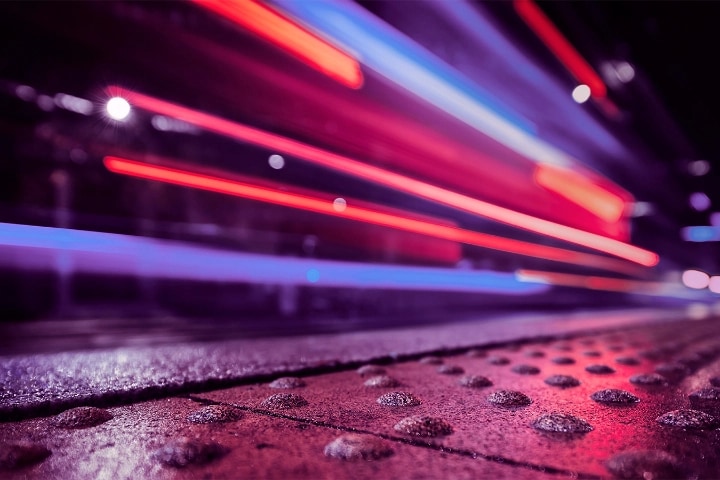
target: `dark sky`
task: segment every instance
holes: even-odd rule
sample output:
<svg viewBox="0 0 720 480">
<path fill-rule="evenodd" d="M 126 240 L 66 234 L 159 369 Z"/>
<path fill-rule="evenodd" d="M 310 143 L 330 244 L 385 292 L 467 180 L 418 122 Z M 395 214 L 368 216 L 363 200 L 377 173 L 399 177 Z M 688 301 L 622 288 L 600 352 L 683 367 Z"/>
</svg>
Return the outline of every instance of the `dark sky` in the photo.
<svg viewBox="0 0 720 480">
<path fill-rule="evenodd" d="M 718 116 L 720 104 L 720 69 L 718 63 L 718 50 L 720 46 L 720 2 L 702 1 L 664 1 L 660 2 L 642 1 L 605 1 L 601 2 L 547 2 L 541 4 L 543 8 L 580 49 L 592 55 L 594 47 L 589 44 L 592 40 L 598 40 L 608 54 L 627 59 L 648 78 L 659 98 L 681 129 L 697 149 L 699 154 L 720 168 L 720 141 Z"/>
</svg>

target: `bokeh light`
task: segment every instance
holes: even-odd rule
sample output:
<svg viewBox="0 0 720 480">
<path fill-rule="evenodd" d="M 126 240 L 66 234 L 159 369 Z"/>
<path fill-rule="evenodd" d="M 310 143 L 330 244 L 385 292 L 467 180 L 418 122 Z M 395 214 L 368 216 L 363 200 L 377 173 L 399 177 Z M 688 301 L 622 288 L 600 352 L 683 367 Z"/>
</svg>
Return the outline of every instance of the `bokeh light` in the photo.
<svg viewBox="0 0 720 480">
<path fill-rule="evenodd" d="M 708 287 L 710 281 L 710 277 L 707 273 L 697 270 L 685 270 L 682 275 L 682 281 L 685 286 L 689 288 L 696 289 L 703 289 Z"/>
<path fill-rule="evenodd" d="M 704 160 L 696 160 L 688 163 L 687 168 L 689 173 L 694 176 L 702 176 L 707 174 L 710 170 L 710 165 L 708 161 Z"/>
<path fill-rule="evenodd" d="M 333 207 L 335 211 L 340 212 L 344 211 L 347 207 L 347 203 L 345 199 L 338 197 L 333 202 Z"/>
<path fill-rule="evenodd" d="M 708 287 L 711 292 L 720 294 L 720 276 L 712 276 L 709 281 Z"/>
<path fill-rule="evenodd" d="M 115 120 L 119 121 L 123 121 L 127 119 L 130 114 L 131 110 L 131 106 L 127 100 L 121 97 L 111 97 L 106 104 L 106 111 L 109 117 Z"/>
<path fill-rule="evenodd" d="M 591 94 L 591 90 L 589 86 L 584 84 L 580 84 L 572 92 L 572 97 L 574 101 L 580 104 L 584 103 L 590 98 Z"/>
<path fill-rule="evenodd" d="M 709 198 L 705 193 L 700 192 L 696 192 L 691 194 L 689 200 L 691 207 L 697 211 L 704 211 L 711 207 L 711 202 Z"/>
<path fill-rule="evenodd" d="M 720 212 L 714 212 L 709 216 L 710 224 L 711 225 L 716 227 L 720 227 Z"/>
<path fill-rule="evenodd" d="M 283 168 L 285 164 L 285 160 L 284 159 L 281 155 L 274 154 L 269 156 L 268 162 L 271 168 L 278 170 Z"/>
<path fill-rule="evenodd" d="M 620 82 L 625 83 L 632 81 L 635 76 L 635 71 L 633 67 L 627 62 L 620 62 L 615 65 L 615 72 L 617 77 Z"/>
</svg>

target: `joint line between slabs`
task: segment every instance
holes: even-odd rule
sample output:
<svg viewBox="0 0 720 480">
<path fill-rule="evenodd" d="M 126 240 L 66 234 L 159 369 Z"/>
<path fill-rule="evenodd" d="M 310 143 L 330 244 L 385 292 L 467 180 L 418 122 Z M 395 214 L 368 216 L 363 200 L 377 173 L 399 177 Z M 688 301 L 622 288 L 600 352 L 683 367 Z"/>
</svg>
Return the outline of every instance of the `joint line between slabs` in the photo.
<svg viewBox="0 0 720 480">
<path fill-rule="evenodd" d="M 294 421 L 319 427 L 333 429 L 346 432 L 364 434 L 373 436 L 397 443 L 424 448 L 454 455 L 475 459 L 480 459 L 505 465 L 518 467 L 550 474 L 567 475 L 580 480 L 597 480 L 603 477 L 589 474 L 548 466 L 519 461 L 500 456 L 483 454 L 475 451 L 444 446 L 367 430 L 343 426 L 320 421 L 297 417 L 276 412 L 247 406 L 210 400 L 192 395 L 188 395 L 187 398 L 197 403 L 208 405 L 224 405 L 255 414 Z"/>
</svg>

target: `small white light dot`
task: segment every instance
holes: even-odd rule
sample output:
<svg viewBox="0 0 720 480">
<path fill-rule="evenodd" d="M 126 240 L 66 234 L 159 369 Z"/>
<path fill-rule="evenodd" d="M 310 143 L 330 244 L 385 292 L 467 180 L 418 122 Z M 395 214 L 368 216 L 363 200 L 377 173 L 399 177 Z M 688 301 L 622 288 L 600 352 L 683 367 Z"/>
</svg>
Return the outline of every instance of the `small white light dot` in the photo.
<svg viewBox="0 0 720 480">
<path fill-rule="evenodd" d="M 94 106 L 92 102 L 86 99 L 62 93 L 57 93 L 54 98 L 55 104 L 59 107 L 71 111 L 85 115 L 89 115 L 93 112 Z"/>
<path fill-rule="evenodd" d="M 347 207 L 347 203 L 345 199 L 338 197 L 340 198 L 336 198 L 333 202 L 333 207 L 335 211 L 340 212 L 344 211 Z"/>
<path fill-rule="evenodd" d="M 285 160 L 284 159 L 281 155 L 274 154 L 269 156 L 268 162 L 271 167 L 272 168 L 278 170 L 283 168 L 285 164 Z"/>
<path fill-rule="evenodd" d="M 572 97 L 574 101 L 580 104 L 585 103 L 589 99 L 591 95 L 591 91 L 589 86 L 584 84 L 576 86 L 572 93 Z"/>
<path fill-rule="evenodd" d="M 682 275 L 682 282 L 686 287 L 694 289 L 703 289 L 709 286 L 710 278 L 707 273 L 697 270 L 685 270 Z"/>
<path fill-rule="evenodd" d="M 653 205 L 651 203 L 642 201 L 637 201 L 632 204 L 631 213 L 631 217 L 640 217 L 649 215 L 653 213 L 654 209 Z"/>
<path fill-rule="evenodd" d="M 704 160 L 697 160 L 689 163 L 687 168 L 690 174 L 696 176 L 702 176 L 706 174 L 710 171 L 710 165 L 708 161 Z"/>
<path fill-rule="evenodd" d="M 160 115 L 156 115 L 151 118 L 151 123 L 154 128 L 160 131 L 166 131 L 170 130 L 170 123 L 168 118 Z"/>
<path fill-rule="evenodd" d="M 109 117 L 115 120 L 120 121 L 126 120 L 129 115 L 131 111 L 131 107 L 127 100 L 121 97 L 112 97 L 106 104 L 106 111 Z"/>
<path fill-rule="evenodd" d="M 633 80 L 635 75 L 635 71 L 633 67 L 627 62 L 621 62 L 616 65 L 616 74 L 618 79 L 623 83 L 627 83 Z"/>
<path fill-rule="evenodd" d="M 708 287 L 711 292 L 720 294 L 720 276 L 714 276 L 710 278 Z"/>
<path fill-rule="evenodd" d="M 709 198 L 705 193 L 700 192 L 696 192 L 690 195 L 690 206 L 697 211 L 704 211 L 711 207 L 711 202 Z"/>
</svg>

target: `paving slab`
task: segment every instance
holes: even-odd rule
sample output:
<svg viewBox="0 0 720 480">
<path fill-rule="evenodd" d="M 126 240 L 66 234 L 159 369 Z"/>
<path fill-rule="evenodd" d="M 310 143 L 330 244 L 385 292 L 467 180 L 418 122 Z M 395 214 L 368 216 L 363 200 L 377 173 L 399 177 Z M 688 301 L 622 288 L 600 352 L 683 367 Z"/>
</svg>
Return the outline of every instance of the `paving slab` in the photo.
<svg viewBox="0 0 720 480">
<path fill-rule="evenodd" d="M 553 470 L 591 476 L 608 475 L 606 464 L 617 453 L 649 450 L 660 450 L 681 459 L 687 471 L 713 478 L 719 476 L 716 449 L 720 438 L 716 429 L 696 430 L 666 428 L 655 420 L 667 412 L 691 408 L 688 396 L 692 389 L 709 385 L 707 378 L 716 371 L 713 361 L 720 352 L 717 334 L 720 329 L 716 324 L 693 325 L 693 329 L 681 330 L 677 324 L 671 327 L 534 344 L 517 345 L 443 356 L 428 360 L 397 362 L 383 366 L 386 375 L 397 382 L 396 387 L 369 387 L 365 385 L 368 377 L 351 370 L 306 378 L 304 387 L 291 390 L 308 403 L 283 409 L 268 407 L 263 401 L 277 392 L 266 384 L 249 385 L 200 394 L 199 398 L 248 408 L 280 412 L 289 417 L 327 424 L 338 425 L 386 436 L 412 438 L 393 429 L 397 423 L 408 416 L 424 416 L 441 420 L 452 426 L 453 434 L 431 438 L 412 439 L 433 446 Z M 700 351 L 705 355 L 683 381 L 646 386 L 629 382 L 632 376 L 653 371 L 660 365 L 690 359 Z M 578 418 L 592 426 L 592 431 L 576 434 L 538 431 L 533 425 L 541 416 L 557 412 Z M 503 391 L 520 392 L 529 397 L 532 404 L 512 407 L 500 406 L 489 401 L 490 394 Z M 479 389 L 461 386 L 460 380 L 466 374 L 486 377 L 493 384 Z M 567 388 L 548 385 L 544 380 L 553 375 L 571 376 L 579 381 L 579 385 Z M 608 367 L 608 373 L 592 373 L 586 369 L 593 364 Z M 388 406 L 377 402 L 385 394 L 396 401 L 399 406 Z M 572 364 L 555 364 L 556 354 L 575 360 Z M 625 398 L 614 390 L 629 393 L 639 401 L 617 403 Z M 593 401 L 592 394 L 606 390 L 612 391 L 596 398 L 609 402 Z M 622 358 L 633 358 L 638 362 L 617 362 L 622 346 Z M 401 394 L 409 394 L 420 402 L 406 402 Z M 503 357 L 509 362 L 498 365 L 493 359 Z M 520 365 L 538 369 L 518 369 Z M 448 370 L 464 373 L 447 374 Z"/>
<path fill-rule="evenodd" d="M 557 477 L 549 473 L 417 446 L 368 434 L 354 434 L 343 429 L 239 410 L 241 417 L 222 423 L 193 423 L 187 418 L 203 408 L 202 404 L 183 398 L 171 398 L 106 409 L 114 417 L 100 425 L 76 429 L 54 428 L 51 417 L 0 425 L 0 435 L 4 444 L 27 442 L 47 448 L 52 454 L 37 463 L 17 469 L 0 471 L 1 478 L 44 479 L 190 479 L 309 479 L 398 478 L 427 479 L 449 478 L 464 479 L 487 478 L 549 479 Z M 326 446 L 348 435 L 360 447 L 369 445 L 382 448 L 382 454 L 373 460 L 359 459 L 351 460 L 325 455 Z"/>
<path fill-rule="evenodd" d="M 715 319 L 692 321 L 677 317 L 674 322 L 665 321 L 559 333 L 553 336 L 517 336 L 506 342 L 455 343 L 453 349 L 416 350 L 405 345 L 413 355 L 360 356 L 369 362 L 347 361 L 358 352 L 349 352 L 331 362 L 332 367 L 303 370 L 293 358 L 271 374 L 248 376 L 239 385 L 227 386 L 210 381 L 194 385 L 198 388 L 172 397 L 163 389 L 141 390 L 158 398 L 149 402 L 127 397 L 122 405 L 108 405 L 67 383 L 75 371 L 60 362 L 52 370 L 65 376 L 38 393 L 42 400 L 53 387 L 65 389 L 51 412 L 26 411 L 31 418 L 3 417 L 0 426 L 0 478 L 174 478 L 462 478 L 647 478 L 720 479 L 720 323 Z M 91 390 L 109 380 L 111 363 L 95 366 L 96 382 L 83 387 Z M 3 397 L 22 404 L 26 397 L 14 396 L 13 385 L 3 385 Z M 157 370 L 136 381 L 157 382 Z M 185 378 L 202 377 L 205 371 L 182 372 Z M 467 324 L 468 329 L 490 328 L 492 324 Z M 329 346 L 327 352 L 352 346 L 348 343 Z M 115 370 L 118 375 L 130 374 L 132 366 Z M 32 377 L 36 370 L 15 371 Z M 221 356 L 206 358 L 207 366 Z M 187 380 L 177 379 L 178 385 L 188 386 Z M 386 348 L 387 338 L 376 342 Z"/>
<path fill-rule="evenodd" d="M 660 324 L 676 319 L 679 311 L 648 309 L 607 312 L 584 312 L 565 314 L 520 314 L 459 320 L 451 318 L 445 323 L 414 328 L 401 328 L 268 338 L 237 338 L 230 330 L 225 341 L 193 341 L 191 334 L 181 340 L 155 345 L 152 331 L 145 336 L 129 335 L 138 346 L 50 353 L 4 355 L 0 349 L 0 417 L 17 419 L 52 413 L 85 403 L 114 405 L 186 392 L 206 390 L 290 371 L 326 371 L 345 365 L 381 359 L 405 358 L 432 351 L 446 351 L 479 345 L 614 328 L 622 329 L 637 325 Z M 84 324 L 91 331 L 103 331 L 103 320 Z M 0 335 L 12 337 L 14 328 L 0 325 Z M 62 322 L 55 322 L 52 331 L 61 336 L 65 328 Z M 120 339 L 129 336 L 120 331 L 113 332 Z M 33 342 L 29 332 L 24 342 Z M 172 327 L 164 324 L 164 332 Z"/>
</svg>

